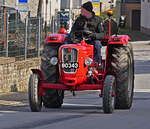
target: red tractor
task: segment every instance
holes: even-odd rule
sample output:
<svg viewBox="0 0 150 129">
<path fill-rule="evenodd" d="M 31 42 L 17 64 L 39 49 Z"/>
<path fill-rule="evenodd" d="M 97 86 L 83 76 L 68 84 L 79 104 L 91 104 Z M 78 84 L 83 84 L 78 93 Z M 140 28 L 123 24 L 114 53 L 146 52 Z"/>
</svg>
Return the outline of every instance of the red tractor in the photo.
<svg viewBox="0 0 150 129">
<path fill-rule="evenodd" d="M 108 10 L 109 19 L 105 22 L 109 29 L 109 34 L 101 41 L 106 47 L 106 53 L 105 60 L 102 59 L 102 65 L 103 66 L 99 67 L 97 62 L 93 62 L 94 51 L 93 53 L 93 45 L 86 44 L 87 36 L 90 32 L 86 31 L 80 32 L 82 31 L 76 33 L 81 36 L 81 41 L 77 40 L 70 44 L 66 44 L 65 41 L 67 37 L 65 33 L 61 34 L 52 34 L 48 35 L 45 41 L 44 48 L 41 58 L 41 70 L 37 69 L 32 69 L 32 74 L 29 80 L 29 101 L 30 107 L 33 112 L 40 112 L 43 104 L 47 108 L 59 108 L 62 106 L 64 97 L 64 91 L 67 90 L 71 91 L 90 90 L 100 90 L 100 96 L 103 100 L 103 109 L 104 113 L 112 113 L 114 109 L 130 109 L 132 104 L 134 84 L 134 63 L 132 45 L 128 42 L 130 38 L 126 35 L 111 35 L 112 21 L 111 16 L 112 12 Z"/>
</svg>

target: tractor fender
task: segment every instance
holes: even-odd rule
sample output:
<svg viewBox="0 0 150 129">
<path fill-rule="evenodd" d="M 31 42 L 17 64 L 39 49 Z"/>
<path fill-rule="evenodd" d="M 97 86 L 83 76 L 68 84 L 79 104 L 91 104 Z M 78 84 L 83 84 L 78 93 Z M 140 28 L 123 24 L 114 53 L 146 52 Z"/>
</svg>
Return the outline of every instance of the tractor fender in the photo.
<svg viewBox="0 0 150 129">
<path fill-rule="evenodd" d="M 44 75 L 42 71 L 38 69 L 31 69 L 32 73 L 34 74 L 38 74 L 40 78 L 40 80 L 41 80 L 45 81 L 46 79 L 45 80 Z"/>
<path fill-rule="evenodd" d="M 45 42 L 47 44 L 64 44 L 65 40 L 66 42 L 67 36 L 68 35 L 62 34 L 50 34 L 46 37 Z"/>
<path fill-rule="evenodd" d="M 130 40 L 130 37 L 127 35 L 114 35 L 110 37 L 108 43 L 108 45 L 114 45 L 112 44 L 117 45 L 127 45 L 129 40 Z"/>
</svg>

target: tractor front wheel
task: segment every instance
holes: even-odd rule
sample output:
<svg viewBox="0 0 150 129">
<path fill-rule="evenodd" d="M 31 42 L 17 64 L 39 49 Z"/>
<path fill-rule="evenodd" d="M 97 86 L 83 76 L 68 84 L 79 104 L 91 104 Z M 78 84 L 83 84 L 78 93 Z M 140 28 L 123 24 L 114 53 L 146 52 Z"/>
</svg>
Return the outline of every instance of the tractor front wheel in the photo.
<svg viewBox="0 0 150 129">
<path fill-rule="evenodd" d="M 29 85 L 28 89 L 29 103 L 30 107 L 32 112 L 40 112 L 42 107 L 42 97 L 38 95 L 40 94 L 38 94 L 39 88 L 39 76 L 36 74 L 33 74 L 30 76 L 29 83 L 28 87 Z"/>
<path fill-rule="evenodd" d="M 107 75 L 105 78 L 104 82 L 103 95 L 103 109 L 104 113 L 112 113 L 114 109 L 115 105 L 115 96 L 116 82 L 115 77 L 112 75 Z"/>
</svg>

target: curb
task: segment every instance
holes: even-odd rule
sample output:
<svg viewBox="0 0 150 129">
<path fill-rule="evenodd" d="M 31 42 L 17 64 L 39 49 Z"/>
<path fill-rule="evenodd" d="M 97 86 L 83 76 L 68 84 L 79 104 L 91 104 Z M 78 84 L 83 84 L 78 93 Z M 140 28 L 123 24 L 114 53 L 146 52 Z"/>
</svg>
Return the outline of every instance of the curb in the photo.
<svg viewBox="0 0 150 129">
<path fill-rule="evenodd" d="M 130 41 L 131 44 L 149 44 L 150 46 L 150 40 L 146 40 L 148 41 Z"/>
<path fill-rule="evenodd" d="M 150 93 L 150 89 L 134 89 L 134 92 L 141 92 Z"/>
</svg>

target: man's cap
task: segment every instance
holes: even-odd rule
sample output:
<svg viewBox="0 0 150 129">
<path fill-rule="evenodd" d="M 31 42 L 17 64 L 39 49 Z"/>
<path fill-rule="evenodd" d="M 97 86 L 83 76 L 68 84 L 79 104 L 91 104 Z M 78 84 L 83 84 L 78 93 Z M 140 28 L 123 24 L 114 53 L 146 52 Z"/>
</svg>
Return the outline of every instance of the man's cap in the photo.
<svg viewBox="0 0 150 129">
<path fill-rule="evenodd" d="M 83 8 L 90 12 L 93 12 L 93 6 L 91 1 L 89 1 L 85 3 L 82 5 Z"/>
</svg>

